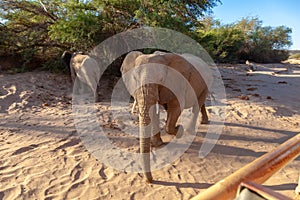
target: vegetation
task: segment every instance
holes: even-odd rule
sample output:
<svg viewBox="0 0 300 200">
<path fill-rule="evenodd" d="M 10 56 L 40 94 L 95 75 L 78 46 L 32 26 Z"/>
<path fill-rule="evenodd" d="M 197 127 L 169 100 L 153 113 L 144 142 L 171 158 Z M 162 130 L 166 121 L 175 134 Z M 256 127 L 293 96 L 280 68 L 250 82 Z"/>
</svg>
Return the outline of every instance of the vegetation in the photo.
<svg viewBox="0 0 300 200">
<path fill-rule="evenodd" d="M 262 21 L 256 18 L 246 18 L 241 20 L 236 23 L 227 25 L 222 25 L 219 21 L 208 18 L 203 21 L 205 25 L 205 29 L 198 29 L 198 40 L 206 49 L 215 60 L 221 62 L 235 62 L 249 60 L 257 62 L 278 62 L 284 60 L 288 57 L 288 51 L 283 50 L 292 45 L 290 35 L 292 31 L 290 28 L 283 26 L 275 27 L 275 28 L 268 26 L 266 27 L 262 26 Z"/>
<path fill-rule="evenodd" d="M 299 59 L 300 61 L 300 50 L 289 50 L 289 56 L 290 54 L 289 59 Z"/>
<path fill-rule="evenodd" d="M 290 54 L 289 59 L 296 59 L 300 60 L 300 53 L 296 53 L 291 55 Z"/>
<path fill-rule="evenodd" d="M 286 58 L 287 54 L 284 50 L 291 45 L 290 33 L 291 29 L 283 26 L 277 27 L 263 27 L 262 22 L 255 18 L 246 18 L 234 24 L 223 25 L 218 21 L 208 17 L 213 7 L 222 2 L 218 0 L 192 0 L 180 1 L 158 0 L 64 0 L 2 0 L 0 4 L 0 46 L 0 59 L 14 60 L 15 57 L 23 61 L 19 71 L 26 70 L 29 65 L 31 69 L 37 67 L 42 63 L 44 68 L 59 71 L 63 69 L 58 61 L 62 51 L 66 50 L 87 52 L 107 38 L 117 33 L 130 29 L 143 26 L 164 27 L 181 32 L 197 40 L 212 56 L 217 62 L 235 62 L 248 59 L 258 62 L 264 62 L 279 61 Z"/>
</svg>

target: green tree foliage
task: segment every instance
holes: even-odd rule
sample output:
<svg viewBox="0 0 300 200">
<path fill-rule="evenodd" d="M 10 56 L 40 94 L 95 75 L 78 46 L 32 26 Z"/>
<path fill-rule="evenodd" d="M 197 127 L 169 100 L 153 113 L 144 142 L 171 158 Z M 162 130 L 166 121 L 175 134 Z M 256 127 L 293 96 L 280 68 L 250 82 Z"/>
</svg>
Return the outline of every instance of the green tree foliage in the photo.
<svg viewBox="0 0 300 200">
<path fill-rule="evenodd" d="M 0 3 L 1 9 L 0 16 L 5 22 L 1 27 L 1 33 L 2 37 L 0 42 L 1 46 L 5 46 L 6 52 L 17 52 L 20 50 L 25 50 L 25 52 L 27 48 L 33 48 L 36 46 L 46 46 L 49 42 L 47 33 L 47 29 L 49 25 L 53 23 L 56 17 L 44 11 L 37 2 L 17 1 L 5 1 L 5 0 Z"/>
<path fill-rule="evenodd" d="M 235 26 L 240 29 L 244 32 L 245 37 L 244 48 L 241 49 L 241 59 L 245 59 L 252 60 L 258 62 L 278 62 L 283 60 L 288 57 L 288 52 L 283 50 L 288 48 L 292 44 L 290 35 L 292 31 L 290 28 L 283 26 L 274 27 L 266 26 L 262 26 L 262 21 L 256 18 L 246 18 L 239 21 Z"/>
<path fill-rule="evenodd" d="M 300 53 L 296 53 L 291 55 L 290 54 L 289 59 L 295 59 L 300 60 Z"/>
<path fill-rule="evenodd" d="M 49 27 L 49 35 L 52 40 L 57 40 L 59 43 L 66 44 L 73 50 L 77 50 L 86 51 L 90 49 L 94 46 L 108 37 L 130 28 L 134 21 L 134 11 L 139 8 L 137 2 L 133 0 L 123 1 L 101 1 L 97 0 L 85 1 L 70 0 L 65 3 L 59 3 L 60 13 L 58 19 L 55 23 Z"/>
<path fill-rule="evenodd" d="M 179 31 L 186 34 L 190 34 L 192 28 L 201 26 L 199 18 L 204 16 L 204 14 L 210 13 L 210 9 L 215 6 L 221 1 L 216 0 L 212 0 L 208 1 L 198 0 L 173 1 L 169 0 L 156 0 L 144 1 L 142 0 L 139 9 L 135 11 L 135 18 L 142 24 L 148 26 L 155 26 L 168 28 Z"/>
<path fill-rule="evenodd" d="M 286 54 L 282 50 L 291 45 L 290 38 L 291 29 L 283 26 L 277 27 L 263 27 L 261 22 L 257 19 L 243 19 L 235 24 L 223 25 L 219 22 L 210 18 L 205 18 L 206 14 L 210 13 L 212 8 L 218 4 L 221 0 L 188 0 L 182 1 L 162 0 L 67 0 L 1 0 L 0 5 L 0 57 L 4 55 L 17 55 L 23 59 L 24 66 L 33 64 L 32 60 L 38 60 L 37 64 L 44 63 L 49 67 L 53 69 L 53 60 L 57 61 L 63 50 L 81 51 L 85 52 L 90 50 L 105 39 L 117 33 L 130 29 L 143 26 L 150 26 L 170 28 L 188 35 L 199 41 L 217 61 L 223 62 L 243 60 L 266 61 L 275 58 L 283 58 Z"/>
<path fill-rule="evenodd" d="M 101 0 L 7 0 L 3 0 L 0 4 L 0 17 L 4 23 L 0 24 L 0 30 L 1 36 L 0 40 L 1 54 L 21 54 L 25 62 L 36 56 L 43 58 L 57 56 L 62 50 L 87 51 L 105 39 L 115 34 L 135 27 L 146 26 L 156 26 L 169 28 L 183 32 L 187 34 L 191 32 L 191 28 L 199 25 L 198 18 L 209 12 L 211 8 L 217 4 L 220 0 L 191 0 L 183 1 L 161 0 Z"/>
<path fill-rule="evenodd" d="M 49 38 L 48 27 L 54 24 L 57 19 L 54 8 L 50 11 L 49 11 L 42 7 L 38 1 L 4 0 L 0 3 L 0 17 L 4 22 L 1 27 L 0 32 L 1 36 L 0 41 L 1 56 L 11 56 L 21 58 L 23 63 L 20 67 L 24 68 L 27 65 L 31 65 L 32 69 L 36 67 L 53 55 L 57 55 L 57 49 L 64 48 L 63 44 L 58 43 Z M 48 6 L 50 7 L 56 8 L 52 4 Z"/>
<path fill-rule="evenodd" d="M 262 26 L 262 22 L 256 18 L 246 18 L 241 20 L 236 23 L 227 25 L 223 25 L 218 21 L 211 18 L 207 18 L 202 21 L 205 26 L 205 28 L 197 30 L 198 40 L 206 49 L 215 60 L 219 62 L 234 62 L 249 60 L 257 62 L 278 62 L 288 58 L 288 52 L 284 50 L 292 44 L 291 41 L 290 35 L 292 31 L 290 28 L 283 26 L 276 27 Z"/>
<path fill-rule="evenodd" d="M 214 59 L 219 62 L 225 62 L 237 60 L 239 59 L 239 52 L 242 47 L 245 37 L 242 31 L 238 28 L 233 25 L 223 25 L 218 21 L 213 20 L 211 17 L 205 20 L 206 28 L 198 30 L 198 40 L 203 47 L 207 50 Z"/>
</svg>

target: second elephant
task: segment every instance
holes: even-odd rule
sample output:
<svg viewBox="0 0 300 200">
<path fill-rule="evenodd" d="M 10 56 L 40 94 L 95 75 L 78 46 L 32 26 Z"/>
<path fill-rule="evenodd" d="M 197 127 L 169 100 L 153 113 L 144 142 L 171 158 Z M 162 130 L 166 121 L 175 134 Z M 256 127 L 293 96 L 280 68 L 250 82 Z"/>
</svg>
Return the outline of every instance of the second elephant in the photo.
<svg viewBox="0 0 300 200">
<path fill-rule="evenodd" d="M 74 85 L 76 78 L 76 77 L 81 81 L 89 86 L 89 88 L 93 91 L 93 95 L 96 100 L 96 102 L 98 97 L 97 90 L 98 83 L 100 79 L 101 71 L 98 63 L 95 58 L 89 55 L 85 55 L 81 53 L 73 53 L 66 51 L 65 51 L 62 56 L 61 58 L 64 65 L 70 69 L 72 81 Z"/>
</svg>

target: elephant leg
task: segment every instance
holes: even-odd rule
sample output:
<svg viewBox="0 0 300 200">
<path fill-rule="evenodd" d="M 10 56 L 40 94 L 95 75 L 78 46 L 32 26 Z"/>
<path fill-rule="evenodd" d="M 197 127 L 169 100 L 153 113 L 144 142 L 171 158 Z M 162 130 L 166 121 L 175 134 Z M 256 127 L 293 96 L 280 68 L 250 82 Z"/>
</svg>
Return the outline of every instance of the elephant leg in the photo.
<svg viewBox="0 0 300 200">
<path fill-rule="evenodd" d="M 160 130 L 159 125 L 159 110 L 155 110 L 158 109 L 160 108 L 155 105 L 150 108 L 151 127 L 151 134 L 152 132 L 151 141 L 151 145 L 154 147 L 158 147 L 162 145 L 163 143 L 162 139 L 161 138 Z"/>
<path fill-rule="evenodd" d="M 195 133 L 195 129 L 197 121 L 199 115 L 199 111 L 200 107 L 199 109 L 197 102 L 193 107 L 192 110 L 192 114 L 191 121 L 188 123 L 186 131 L 190 134 L 194 134 Z"/>
<path fill-rule="evenodd" d="M 141 156 L 142 166 L 144 173 L 144 175 L 147 180 L 147 182 L 151 183 L 153 179 L 152 177 L 150 165 L 150 138 L 142 138 L 144 139 L 140 139 L 140 150 Z M 142 132 L 141 130 L 141 137 L 145 137 L 145 133 L 144 135 Z"/>
<path fill-rule="evenodd" d="M 94 96 L 95 102 L 99 102 L 100 98 L 99 100 L 99 94 L 98 96 L 99 92 L 99 88 L 97 84 L 93 90 L 94 90 L 93 93 L 94 91 Z"/>
<path fill-rule="evenodd" d="M 201 124 L 208 124 L 208 116 L 206 112 L 205 105 L 205 103 L 204 105 L 207 95 L 207 90 L 205 89 L 200 95 L 197 100 L 197 101 L 194 105 L 192 111 L 192 117 L 190 122 L 188 123 L 186 131 L 191 134 L 193 134 L 195 133 L 195 129 L 197 122 L 198 117 L 199 115 L 200 110 L 202 115 Z"/>
<path fill-rule="evenodd" d="M 75 82 L 75 80 L 77 76 L 73 66 L 71 65 L 70 64 L 70 69 L 72 84 L 76 83 Z"/>
<path fill-rule="evenodd" d="M 195 133 L 195 129 L 197 121 L 199 115 L 199 111 L 201 111 L 202 116 L 201 120 L 201 124 L 208 124 L 209 120 L 208 121 L 208 116 L 206 110 L 205 105 L 204 103 L 206 99 L 206 95 L 201 95 L 198 99 L 198 105 L 194 105 L 193 108 L 192 113 L 192 120 L 187 127 L 187 129 L 186 131 L 192 134 Z"/>
<path fill-rule="evenodd" d="M 161 138 L 161 134 L 159 131 L 158 133 L 151 137 L 151 145 L 154 147 L 158 147 L 164 144 L 163 143 L 163 142 Z"/>
<path fill-rule="evenodd" d="M 201 107 L 201 113 L 202 115 L 201 124 L 208 124 L 209 122 L 207 112 L 205 106 L 205 105 L 204 103 Z"/>
<path fill-rule="evenodd" d="M 200 108 L 201 110 L 202 117 L 201 120 L 201 124 L 208 124 L 209 122 L 208 117 L 205 106 L 205 102 L 207 97 L 208 92 L 207 88 L 206 90 L 204 90 L 198 99 L 199 110 Z"/>
<path fill-rule="evenodd" d="M 170 134 L 171 135 L 176 135 L 178 130 L 183 127 L 181 126 L 177 126 L 176 128 L 176 124 L 181 113 L 181 109 L 178 101 L 176 100 L 178 99 L 174 99 L 169 102 L 167 106 L 167 116 L 166 127 L 165 129 L 166 133 Z"/>
</svg>

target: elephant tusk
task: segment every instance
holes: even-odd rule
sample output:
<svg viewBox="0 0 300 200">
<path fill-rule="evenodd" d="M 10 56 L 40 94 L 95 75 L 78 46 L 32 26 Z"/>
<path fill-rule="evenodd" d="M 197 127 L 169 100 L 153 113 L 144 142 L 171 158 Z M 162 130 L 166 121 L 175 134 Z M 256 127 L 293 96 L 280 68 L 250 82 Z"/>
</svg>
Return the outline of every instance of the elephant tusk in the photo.
<svg viewBox="0 0 300 200">
<path fill-rule="evenodd" d="M 134 114 L 135 112 L 136 107 L 137 105 L 137 101 L 135 99 L 131 110 L 131 114 Z"/>
<path fill-rule="evenodd" d="M 157 101 L 156 103 L 156 113 L 158 116 L 159 112 L 159 106 Z"/>
</svg>

